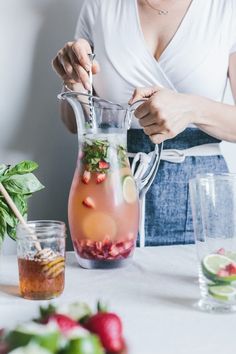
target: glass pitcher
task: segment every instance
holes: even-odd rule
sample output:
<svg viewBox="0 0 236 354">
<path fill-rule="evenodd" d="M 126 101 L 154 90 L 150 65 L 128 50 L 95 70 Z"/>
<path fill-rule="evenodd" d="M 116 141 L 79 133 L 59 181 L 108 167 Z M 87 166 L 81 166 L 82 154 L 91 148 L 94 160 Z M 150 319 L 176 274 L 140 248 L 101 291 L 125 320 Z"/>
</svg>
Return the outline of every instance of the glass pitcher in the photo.
<svg viewBox="0 0 236 354">
<path fill-rule="evenodd" d="M 111 268 L 123 266 L 132 256 L 135 247 L 139 224 L 139 204 L 136 184 L 132 175 L 126 149 L 127 133 L 131 119 L 131 112 L 120 105 L 89 95 L 75 92 L 67 92 L 59 95 L 59 99 L 66 99 L 73 108 L 77 122 L 79 147 L 77 164 L 69 196 L 68 212 L 69 224 L 73 245 L 80 266 L 87 268 Z"/>
</svg>

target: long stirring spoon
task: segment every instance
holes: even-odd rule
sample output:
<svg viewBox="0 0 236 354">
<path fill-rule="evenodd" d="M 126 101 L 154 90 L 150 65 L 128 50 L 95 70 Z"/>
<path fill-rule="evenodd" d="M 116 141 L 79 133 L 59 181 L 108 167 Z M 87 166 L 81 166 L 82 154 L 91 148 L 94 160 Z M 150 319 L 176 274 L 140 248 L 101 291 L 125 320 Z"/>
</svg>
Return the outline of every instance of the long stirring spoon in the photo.
<svg viewBox="0 0 236 354">
<path fill-rule="evenodd" d="M 95 114 L 93 100 L 93 82 L 92 67 L 93 61 L 95 57 L 95 54 L 93 53 L 89 54 L 88 54 L 91 64 L 90 69 L 88 73 L 89 75 L 90 89 L 88 92 L 89 98 L 88 96 L 89 110 L 89 122 L 90 128 L 95 128 Z"/>
</svg>

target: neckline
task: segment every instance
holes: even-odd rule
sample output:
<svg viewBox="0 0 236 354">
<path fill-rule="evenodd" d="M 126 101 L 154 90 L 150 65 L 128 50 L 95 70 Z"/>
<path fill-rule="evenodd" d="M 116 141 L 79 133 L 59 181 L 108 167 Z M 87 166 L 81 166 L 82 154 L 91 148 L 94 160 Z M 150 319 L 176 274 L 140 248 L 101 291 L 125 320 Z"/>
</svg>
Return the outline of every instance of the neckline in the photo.
<svg viewBox="0 0 236 354">
<path fill-rule="evenodd" d="M 173 35 L 163 50 L 161 54 L 158 59 L 156 59 L 149 49 L 147 45 L 147 44 L 141 24 L 140 16 L 138 6 L 138 0 L 133 0 L 134 2 L 135 7 L 136 23 L 138 30 L 139 35 L 145 49 L 148 54 L 152 59 L 156 63 L 160 64 L 163 58 L 171 47 L 174 45 L 184 28 L 185 24 L 189 18 L 192 11 L 193 5 L 195 2 L 195 0 L 191 0 L 191 1 L 181 21 Z"/>
</svg>

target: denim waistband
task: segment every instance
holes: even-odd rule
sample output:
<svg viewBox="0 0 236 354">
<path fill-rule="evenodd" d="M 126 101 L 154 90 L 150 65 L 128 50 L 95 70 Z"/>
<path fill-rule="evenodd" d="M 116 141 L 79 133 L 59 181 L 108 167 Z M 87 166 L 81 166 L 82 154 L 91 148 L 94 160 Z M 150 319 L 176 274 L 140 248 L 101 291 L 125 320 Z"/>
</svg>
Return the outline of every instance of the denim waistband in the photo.
<svg viewBox="0 0 236 354">
<path fill-rule="evenodd" d="M 222 141 L 210 136 L 202 131 L 196 128 L 187 128 L 186 130 L 176 136 L 175 138 L 164 141 L 164 149 L 187 149 L 196 146 L 206 144 L 216 143 L 220 143 Z M 140 151 L 142 151 L 147 153 L 153 150 L 154 144 L 150 140 L 148 136 L 144 133 L 142 129 L 132 129 L 128 131 L 128 151 L 134 153 Z"/>
</svg>

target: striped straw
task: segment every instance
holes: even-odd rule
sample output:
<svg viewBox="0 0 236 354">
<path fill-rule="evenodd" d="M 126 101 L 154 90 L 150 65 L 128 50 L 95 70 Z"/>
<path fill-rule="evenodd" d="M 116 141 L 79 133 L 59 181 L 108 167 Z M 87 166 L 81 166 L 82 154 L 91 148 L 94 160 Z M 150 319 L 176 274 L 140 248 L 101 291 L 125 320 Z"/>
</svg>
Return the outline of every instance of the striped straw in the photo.
<svg viewBox="0 0 236 354">
<path fill-rule="evenodd" d="M 88 74 L 89 74 L 89 79 L 91 88 L 88 92 L 89 96 L 88 98 L 89 108 L 89 124 L 90 128 L 95 128 L 95 115 L 93 101 L 93 97 L 92 99 L 93 93 L 93 80 L 92 69 L 92 65 L 91 67 Z M 95 57 L 95 54 L 91 53 L 92 54 L 88 54 L 89 58 L 90 58 L 91 64 L 92 64 Z"/>
</svg>

